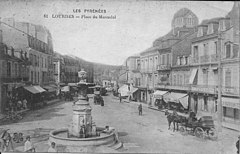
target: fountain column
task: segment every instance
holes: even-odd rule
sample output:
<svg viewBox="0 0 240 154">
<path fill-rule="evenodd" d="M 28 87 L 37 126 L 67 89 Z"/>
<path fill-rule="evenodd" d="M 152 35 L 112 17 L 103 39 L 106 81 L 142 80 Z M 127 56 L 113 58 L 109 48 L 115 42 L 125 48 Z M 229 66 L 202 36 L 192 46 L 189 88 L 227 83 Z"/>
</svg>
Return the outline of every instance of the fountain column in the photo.
<svg viewBox="0 0 240 154">
<path fill-rule="evenodd" d="M 78 84 L 78 99 L 73 105 L 73 112 L 72 125 L 69 131 L 69 135 L 72 136 L 82 138 L 90 137 L 92 134 L 92 120 L 91 111 L 92 109 L 88 102 L 87 95 L 87 89 L 88 87 L 86 83 L 86 72 L 83 70 L 82 70 L 78 73 L 79 75 L 80 81 Z"/>
</svg>

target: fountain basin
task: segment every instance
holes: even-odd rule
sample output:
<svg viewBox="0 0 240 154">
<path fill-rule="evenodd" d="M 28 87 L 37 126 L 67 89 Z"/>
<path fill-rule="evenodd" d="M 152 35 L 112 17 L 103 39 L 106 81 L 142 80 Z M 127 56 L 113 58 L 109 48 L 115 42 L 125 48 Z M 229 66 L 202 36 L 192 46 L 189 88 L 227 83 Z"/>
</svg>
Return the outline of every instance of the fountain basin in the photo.
<svg viewBox="0 0 240 154">
<path fill-rule="evenodd" d="M 104 133 L 100 133 L 100 136 L 85 138 L 68 138 L 67 135 L 69 130 L 66 128 L 62 128 L 60 129 L 54 130 L 50 132 L 49 140 L 50 142 L 54 142 L 58 145 L 73 146 L 96 146 L 109 144 L 114 143 L 116 142 L 114 132 L 113 132 L 109 134 Z M 97 131 L 103 130 L 105 128 L 97 127 Z"/>
</svg>

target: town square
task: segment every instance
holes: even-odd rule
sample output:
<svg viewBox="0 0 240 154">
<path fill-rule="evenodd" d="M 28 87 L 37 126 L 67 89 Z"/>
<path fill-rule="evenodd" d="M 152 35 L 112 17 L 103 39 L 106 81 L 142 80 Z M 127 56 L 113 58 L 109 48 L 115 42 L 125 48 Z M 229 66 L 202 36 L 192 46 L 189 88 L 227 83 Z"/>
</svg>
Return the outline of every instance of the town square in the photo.
<svg viewBox="0 0 240 154">
<path fill-rule="evenodd" d="M 240 3 L 236 1 L 148 1 L 144 0 L 136 1 L 108 1 L 104 0 L 94 1 L 65 0 L 41 1 L 9 0 L 0 2 L 0 152 L 6 153 L 142 153 L 181 153 L 200 154 L 204 153 L 229 154 L 239 153 L 240 127 L 240 36 Z"/>
</svg>

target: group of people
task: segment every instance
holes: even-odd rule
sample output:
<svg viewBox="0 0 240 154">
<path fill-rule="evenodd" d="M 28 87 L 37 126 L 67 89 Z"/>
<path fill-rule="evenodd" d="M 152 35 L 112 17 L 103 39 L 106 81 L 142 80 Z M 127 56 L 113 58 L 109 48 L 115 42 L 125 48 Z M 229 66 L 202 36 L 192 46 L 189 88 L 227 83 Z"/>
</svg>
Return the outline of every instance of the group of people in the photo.
<svg viewBox="0 0 240 154">
<path fill-rule="evenodd" d="M 25 109 L 29 108 L 28 107 L 28 102 L 26 98 L 22 99 L 19 97 L 10 97 L 12 96 L 8 97 L 6 109 L 8 111 L 17 111 Z"/>
<path fill-rule="evenodd" d="M 31 139 L 29 135 L 28 137 L 27 135 L 26 140 L 24 144 L 24 152 L 30 152 L 31 153 L 36 152 L 36 151 L 35 147 L 31 141 Z M 51 144 L 47 152 L 52 153 L 56 153 L 57 151 L 55 142 L 51 142 Z"/>
</svg>

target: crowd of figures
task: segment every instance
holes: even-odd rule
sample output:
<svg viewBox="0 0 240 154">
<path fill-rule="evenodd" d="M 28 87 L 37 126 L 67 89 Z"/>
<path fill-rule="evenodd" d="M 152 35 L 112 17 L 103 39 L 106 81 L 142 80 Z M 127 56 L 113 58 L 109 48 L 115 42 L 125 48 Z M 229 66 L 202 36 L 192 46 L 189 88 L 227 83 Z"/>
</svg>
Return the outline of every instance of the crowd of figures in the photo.
<svg viewBox="0 0 240 154">
<path fill-rule="evenodd" d="M 25 138 L 22 133 L 16 134 L 18 133 L 14 133 L 14 135 L 11 135 L 8 131 L 8 129 L 0 129 L 0 152 L 11 152 L 15 151 L 13 144 L 13 142 L 20 143 L 20 142 L 24 142 L 24 148 L 22 152 L 31 152 L 29 153 L 37 152 L 34 145 L 31 140 L 31 138 L 28 134 Z M 51 142 L 51 144 L 48 150 L 48 152 L 58 152 L 56 148 L 56 144 L 53 142 Z"/>
</svg>

